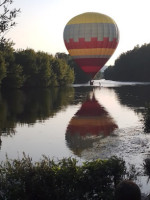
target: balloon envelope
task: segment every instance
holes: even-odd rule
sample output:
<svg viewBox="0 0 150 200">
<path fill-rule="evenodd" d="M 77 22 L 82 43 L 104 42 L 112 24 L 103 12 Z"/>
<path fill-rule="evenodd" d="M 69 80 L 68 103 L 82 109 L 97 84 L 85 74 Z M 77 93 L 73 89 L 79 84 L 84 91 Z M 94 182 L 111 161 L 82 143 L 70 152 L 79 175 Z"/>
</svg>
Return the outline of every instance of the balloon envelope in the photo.
<svg viewBox="0 0 150 200">
<path fill-rule="evenodd" d="M 88 74 L 92 79 L 98 71 L 102 68 L 111 56 L 115 50 L 118 44 L 119 38 L 119 32 L 116 24 L 113 19 L 112 19 L 108 16 L 103 14 L 91 12 L 87 12 L 89 13 L 84 13 L 76 16 L 69 21 L 66 25 L 64 31 L 64 42 L 67 49 L 69 53 L 82 70 Z"/>
</svg>

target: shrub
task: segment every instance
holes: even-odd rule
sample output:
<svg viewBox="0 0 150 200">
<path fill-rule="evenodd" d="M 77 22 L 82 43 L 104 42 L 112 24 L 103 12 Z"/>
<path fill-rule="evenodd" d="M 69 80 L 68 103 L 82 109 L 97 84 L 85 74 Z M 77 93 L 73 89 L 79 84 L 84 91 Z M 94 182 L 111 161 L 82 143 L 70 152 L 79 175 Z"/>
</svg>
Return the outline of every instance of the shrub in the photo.
<svg viewBox="0 0 150 200">
<path fill-rule="evenodd" d="M 97 160 L 88 162 L 84 162 L 82 165 L 78 165 L 77 160 L 73 158 L 63 159 L 56 162 L 44 156 L 40 161 L 34 163 L 30 157 L 24 154 L 23 159 L 17 159 L 11 160 L 7 158 L 6 161 L 1 163 L 0 168 L 0 199 L 5 200 L 28 200 L 55 199 L 71 200 L 80 199 L 103 199 L 112 200 L 114 195 L 115 185 L 121 180 L 122 180 L 126 172 L 125 162 L 121 159 L 114 157 L 107 160 Z"/>
</svg>

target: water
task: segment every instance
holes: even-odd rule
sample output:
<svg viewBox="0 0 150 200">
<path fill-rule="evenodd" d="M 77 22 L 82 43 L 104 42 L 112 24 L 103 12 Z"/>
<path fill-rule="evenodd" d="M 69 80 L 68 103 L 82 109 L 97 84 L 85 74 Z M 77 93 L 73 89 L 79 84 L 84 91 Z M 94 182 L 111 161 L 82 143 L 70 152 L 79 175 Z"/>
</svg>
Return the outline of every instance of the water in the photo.
<svg viewBox="0 0 150 200">
<path fill-rule="evenodd" d="M 81 162 L 85 160 L 90 160 L 98 158 L 104 159 L 114 155 L 121 157 L 128 163 L 135 164 L 137 169 L 142 167 L 143 160 L 150 155 L 150 134 L 144 132 L 144 116 L 146 104 L 150 102 L 150 83 L 125 83 L 101 80 L 101 87 L 99 87 L 99 82 L 95 81 L 94 86 L 89 86 L 89 84 L 75 85 L 64 89 L 60 88 L 39 90 L 33 90 L 27 91 L 13 90 L 6 93 L 0 92 L 0 130 L 1 138 L 0 161 L 5 160 L 7 154 L 9 158 L 21 158 L 23 152 L 32 157 L 34 161 L 39 161 L 43 154 L 54 159 L 59 159 L 71 156 L 77 158 Z M 143 177 L 140 181 L 143 192 L 148 192 L 150 186 L 145 184 L 147 178 Z"/>
</svg>

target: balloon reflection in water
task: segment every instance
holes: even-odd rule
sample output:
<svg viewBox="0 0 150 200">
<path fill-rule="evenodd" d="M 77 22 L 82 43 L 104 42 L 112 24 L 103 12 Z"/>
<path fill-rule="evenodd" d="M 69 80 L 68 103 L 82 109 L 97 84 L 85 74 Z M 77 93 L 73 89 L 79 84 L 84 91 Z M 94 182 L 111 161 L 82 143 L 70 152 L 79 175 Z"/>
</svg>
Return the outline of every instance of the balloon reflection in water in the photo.
<svg viewBox="0 0 150 200">
<path fill-rule="evenodd" d="M 66 133 L 66 139 L 68 147 L 77 155 L 80 156 L 82 151 L 88 148 L 93 146 L 93 142 L 94 142 L 100 139 L 100 137 L 105 137 L 111 134 L 118 127 L 115 123 L 113 119 L 110 117 L 108 112 L 99 103 L 95 98 L 94 93 L 92 96 L 88 96 L 87 100 L 83 103 L 81 107 L 73 117 L 70 122 L 67 128 Z"/>
</svg>

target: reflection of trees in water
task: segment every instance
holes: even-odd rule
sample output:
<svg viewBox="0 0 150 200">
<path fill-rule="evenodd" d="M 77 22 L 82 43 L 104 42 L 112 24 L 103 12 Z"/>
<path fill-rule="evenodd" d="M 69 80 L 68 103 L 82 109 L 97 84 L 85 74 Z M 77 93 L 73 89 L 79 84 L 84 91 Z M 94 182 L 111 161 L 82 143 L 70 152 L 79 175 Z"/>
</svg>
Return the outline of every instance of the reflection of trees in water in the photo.
<svg viewBox="0 0 150 200">
<path fill-rule="evenodd" d="M 88 95 L 89 95 L 90 92 L 94 92 L 92 91 L 96 89 L 98 90 L 99 87 L 92 87 L 86 86 L 88 87 L 77 87 L 73 88 L 75 89 L 74 104 L 82 103 L 86 100 Z"/>
<path fill-rule="evenodd" d="M 102 137 L 105 137 L 111 134 L 117 127 L 117 126 L 113 120 L 109 115 L 109 114 L 105 109 L 105 108 L 100 105 L 93 95 L 92 97 L 88 96 L 87 100 L 83 103 L 81 107 L 73 117 L 70 122 L 67 128 L 66 133 L 66 139 L 68 147 L 77 155 L 80 156 L 80 155 L 83 150 L 93 146 L 93 143 L 98 140 Z"/>
<path fill-rule="evenodd" d="M 143 129 L 145 133 L 146 133 L 150 132 L 150 91 L 150 85 L 136 85 L 134 86 L 126 86 L 115 88 L 114 89 L 116 93 L 121 104 L 129 107 L 136 112 L 136 113 L 141 114 L 143 123 Z"/>
<path fill-rule="evenodd" d="M 12 90 L 6 93 L 4 92 L 0 93 L 0 134 L 4 135 L 10 135 L 15 133 L 15 128 L 18 123 L 23 124 L 27 123 L 28 124 L 34 124 L 37 120 L 42 121 L 48 118 L 53 116 L 60 110 L 72 102 L 74 98 L 74 89 L 70 87 L 66 88 L 55 88 L 51 89 L 31 90 L 24 91 L 18 90 Z"/>
<path fill-rule="evenodd" d="M 129 107 L 135 111 L 137 112 L 141 112 L 145 111 L 142 109 L 142 110 L 139 108 L 145 108 L 146 102 L 147 104 L 150 100 L 150 85 L 138 85 L 134 86 L 125 86 L 113 88 L 116 93 L 118 97 L 118 99 L 122 105 L 125 105 Z"/>
</svg>

